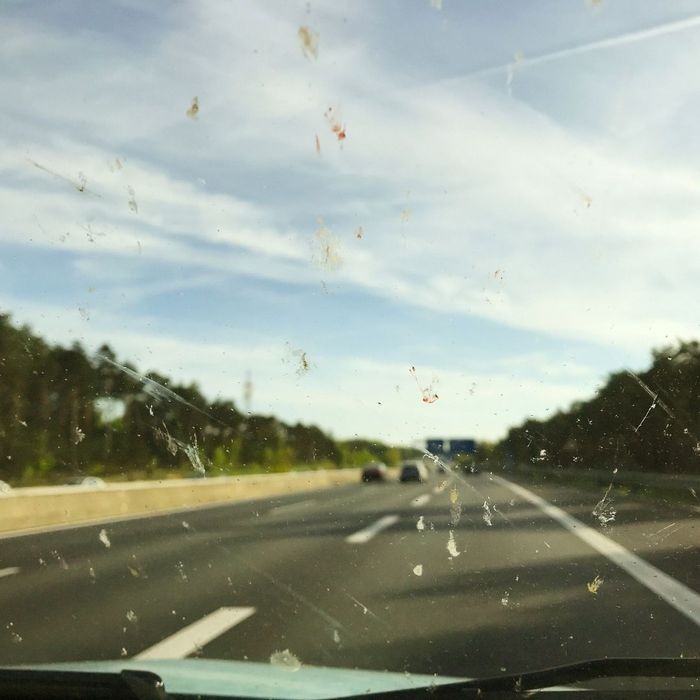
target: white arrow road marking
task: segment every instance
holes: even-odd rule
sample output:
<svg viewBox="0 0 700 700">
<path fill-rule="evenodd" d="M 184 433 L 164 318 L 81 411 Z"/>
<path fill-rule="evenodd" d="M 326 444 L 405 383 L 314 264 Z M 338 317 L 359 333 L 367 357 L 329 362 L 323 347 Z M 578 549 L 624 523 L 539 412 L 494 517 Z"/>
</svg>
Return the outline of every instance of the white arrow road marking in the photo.
<svg viewBox="0 0 700 700">
<path fill-rule="evenodd" d="M 354 544 L 363 544 L 371 540 L 375 535 L 391 526 L 398 521 L 399 517 L 396 515 L 389 515 L 384 516 L 367 527 L 345 538 L 347 542 Z"/>
<path fill-rule="evenodd" d="M 136 655 L 135 659 L 176 659 L 185 658 L 225 632 L 254 614 L 256 610 L 254 607 L 222 607 L 189 625 L 151 647 Z"/>
</svg>

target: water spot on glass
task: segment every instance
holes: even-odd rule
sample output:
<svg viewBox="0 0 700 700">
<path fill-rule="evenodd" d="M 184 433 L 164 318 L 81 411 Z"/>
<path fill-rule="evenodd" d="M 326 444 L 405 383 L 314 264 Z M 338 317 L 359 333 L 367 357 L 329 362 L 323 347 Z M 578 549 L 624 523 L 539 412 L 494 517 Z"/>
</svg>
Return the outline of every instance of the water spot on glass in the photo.
<svg viewBox="0 0 700 700">
<path fill-rule="evenodd" d="M 460 553 L 457 548 L 454 536 L 454 533 L 451 529 L 449 532 L 447 545 L 446 546 L 448 552 L 450 556 L 450 558 L 454 558 L 459 557 Z"/>
<path fill-rule="evenodd" d="M 323 269 L 330 270 L 334 270 L 340 267 L 342 261 L 340 256 L 338 243 L 330 229 L 326 226 L 322 217 L 318 217 L 318 223 L 319 227 L 315 233 L 312 245 L 313 250 L 312 255 L 312 261 L 318 266 Z"/>
<path fill-rule="evenodd" d="M 421 388 L 417 375 L 417 372 L 415 366 L 411 366 L 409 372 L 414 379 L 418 388 L 422 403 L 431 404 L 438 400 L 440 398 L 433 389 L 432 383 L 425 388 Z"/>
<path fill-rule="evenodd" d="M 10 633 L 11 640 L 13 644 L 20 644 L 23 640 L 22 636 L 18 634 L 14 628 L 14 622 L 9 622 L 6 626 L 6 628 Z"/>
<path fill-rule="evenodd" d="M 346 125 L 342 124 L 339 110 L 332 107 L 329 107 L 324 115 L 329 125 L 330 130 L 336 137 L 338 141 L 342 141 L 346 139 L 347 135 Z"/>
<path fill-rule="evenodd" d="M 130 210 L 134 213 L 138 213 L 138 205 L 135 198 L 135 192 L 132 186 L 127 186 L 127 192 L 129 196 L 128 202 L 128 206 Z"/>
<path fill-rule="evenodd" d="M 512 85 L 516 71 L 521 68 L 525 58 L 524 53 L 520 50 L 516 50 L 513 57 L 513 62 L 509 64 L 506 69 L 506 88 L 509 96 L 512 96 Z"/>
<path fill-rule="evenodd" d="M 298 30 L 298 37 L 302 51 L 305 57 L 309 59 L 318 59 L 319 41 L 319 34 L 307 26 L 301 26 Z"/>
<path fill-rule="evenodd" d="M 603 577 L 596 575 L 593 581 L 587 583 L 587 588 L 590 593 L 596 595 L 604 581 Z"/>
<path fill-rule="evenodd" d="M 450 492 L 450 525 L 453 527 L 457 526 L 461 518 L 461 510 L 462 506 L 460 497 L 456 486 L 453 486 Z"/>
<path fill-rule="evenodd" d="M 188 581 L 188 577 L 185 571 L 184 565 L 182 561 L 178 561 L 176 565 L 176 568 L 182 581 L 186 582 Z"/>
<path fill-rule="evenodd" d="M 64 570 L 68 570 L 69 566 L 67 562 L 60 554 L 57 550 L 52 550 L 50 553 L 57 562 L 59 564 L 60 568 Z"/>
<path fill-rule="evenodd" d="M 142 566 L 138 562 L 135 555 L 131 555 L 131 561 L 127 564 L 127 568 L 130 574 L 135 578 L 148 578 Z"/>
<path fill-rule="evenodd" d="M 482 508 L 483 509 L 482 518 L 486 525 L 490 527 L 493 525 L 492 520 L 493 515 L 490 503 L 490 499 L 487 498 L 483 503 Z"/>
<path fill-rule="evenodd" d="M 301 661 L 288 649 L 273 652 L 270 657 L 270 663 L 273 665 L 288 671 L 293 672 L 299 671 L 301 667 Z"/>
<path fill-rule="evenodd" d="M 593 509 L 592 514 L 597 518 L 600 525 L 605 526 L 614 521 L 616 516 L 616 509 L 614 505 L 614 501 L 610 493 L 614 482 L 611 481 L 604 495 L 598 502 Z"/>
<path fill-rule="evenodd" d="M 198 97 L 194 96 L 192 99 L 190 106 L 186 111 L 186 116 L 193 120 L 197 119 L 200 109 Z"/>
</svg>

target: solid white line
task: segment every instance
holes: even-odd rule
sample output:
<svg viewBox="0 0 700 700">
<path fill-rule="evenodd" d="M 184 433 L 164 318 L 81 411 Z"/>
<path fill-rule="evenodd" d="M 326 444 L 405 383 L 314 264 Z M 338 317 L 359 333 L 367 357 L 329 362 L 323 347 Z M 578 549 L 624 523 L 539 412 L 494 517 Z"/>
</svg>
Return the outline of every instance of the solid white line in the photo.
<svg viewBox="0 0 700 700">
<path fill-rule="evenodd" d="M 160 642 L 136 655 L 134 659 L 178 659 L 185 658 L 228 630 L 254 614 L 256 609 L 252 607 L 222 607 L 180 630 Z"/>
<path fill-rule="evenodd" d="M 354 544 L 363 544 L 369 541 L 380 532 L 396 523 L 399 519 L 397 515 L 389 515 L 384 516 L 367 527 L 345 538 L 347 542 Z"/>
<path fill-rule="evenodd" d="M 422 494 L 414 498 L 411 502 L 411 506 L 417 508 L 422 506 L 429 502 L 431 498 L 431 494 L 425 493 L 427 494 Z"/>
<path fill-rule="evenodd" d="M 20 567 L 9 567 L 1 569 L 0 570 L 0 577 L 4 577 L 12 575 L 19 573 L 20 569 Z"/>
<path fill-rule="evenodd" d="M 601 554 L 607 558 L 700 627 L 700 595 L 691 589 L 634 554 L 619 544 L 523 487 L 495 475 L 492 478 L 534 505 Z"/>
<path fill-rule="evenodd" d="M 316 499 L 308 499 L 289 504 L 282 505 L 274 507 L 269 510 L 269 514 L 276 514 L 283 513 L 288 510 L 296 509 L 296 508 L 308 505 L 316 502 Z"/>
</svg>

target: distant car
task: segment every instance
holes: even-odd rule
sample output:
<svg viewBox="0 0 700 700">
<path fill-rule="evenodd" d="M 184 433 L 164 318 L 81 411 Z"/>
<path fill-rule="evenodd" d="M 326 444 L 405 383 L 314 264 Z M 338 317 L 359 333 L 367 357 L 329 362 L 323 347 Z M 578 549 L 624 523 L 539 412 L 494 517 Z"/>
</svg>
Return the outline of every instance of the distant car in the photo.
<svg viewBox="0 0 700 700">
<path fill-rule="evenodd" d="M 106 486 L 105 482 L 102 478 L 94 476 L 89 476 L 82 478 L 81 485 L 85 487 L 96 488 L 102 488 Z"/>
<path fill-rule="evenodd" d="M 377 482 L 385 482 L 388 477 L 388 471 L 386 465 L 382 463 L 370 463 L 363 468 L 362 475 L 362 482 L 366 483 Z"/>
<path fill-rule="evenodd" d="M 428 473 L 424 464 L 419 461 L 412 461 L 408 462 L 404 462 L 401 467 L 399 480 L 402 482 L 417 482 L 421 483 L 427 481 L 428 477 Z"/>
<path fill-rule="evenodd" d="M 480 473 L 480 468 L 473 464 L 471 465 L 465 465 L 463 468 L 464 473 L 467 475 L 476 475 Z"/>
<path fill-rule="evenodd" d="M 102 488 L 106 486 L 105 481 L 99 477 L 93 476 L 87 476 L 83 477 L 73 477 L 67 480 L 66 485 L 76 485 L 91 488 Z"/>
</svg>

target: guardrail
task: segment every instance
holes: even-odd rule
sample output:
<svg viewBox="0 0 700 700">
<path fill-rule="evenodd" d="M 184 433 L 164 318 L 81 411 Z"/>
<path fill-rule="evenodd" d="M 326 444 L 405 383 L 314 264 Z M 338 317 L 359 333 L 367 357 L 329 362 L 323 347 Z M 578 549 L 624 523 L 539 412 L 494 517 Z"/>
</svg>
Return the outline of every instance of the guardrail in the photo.
<svg viewBox="0 0 700 700">
<path fill-rule="evenodd" d="M 635 471 L 624 468 L 618 469 L 617 473 L 613 473 L 614 467 L 609 469 L 569 468 L 560 468 L 519 464 L 514 467 L 514 472 L 555 478 L 559 480 L 583 478 L 602 484 L 608 484 L 613 480 L 615 484 L 630 487 L 643 487 L 676 492 L 682 491 L 694 496 L 700 500 L 700 475 L 686 474 L 665 474 Z"/>
<path fill-rule="evenodd" d="M 130 482 L 109 484 L 100 487 L 66 486 L 18 488 L 0 497 L 0 532 L 12 532 L 49 526 L 76 524 L 115 517 L 152 514 L 174 510 L 193 508 L 220 503 L 254 499 L 294 492 L 329 488 L 360 481 L 360 469 L 340 469 L 336 470 L 297 471 L 278 474 Z"/>
</svg>

